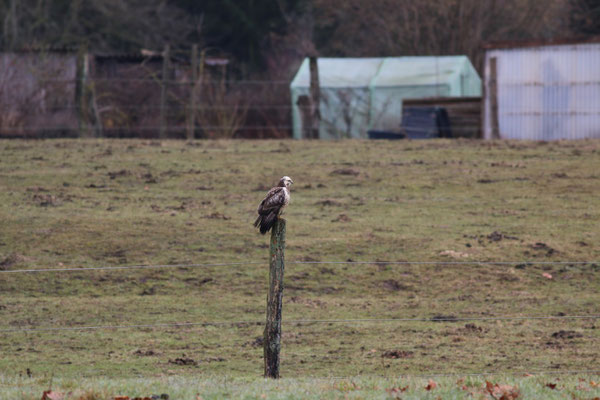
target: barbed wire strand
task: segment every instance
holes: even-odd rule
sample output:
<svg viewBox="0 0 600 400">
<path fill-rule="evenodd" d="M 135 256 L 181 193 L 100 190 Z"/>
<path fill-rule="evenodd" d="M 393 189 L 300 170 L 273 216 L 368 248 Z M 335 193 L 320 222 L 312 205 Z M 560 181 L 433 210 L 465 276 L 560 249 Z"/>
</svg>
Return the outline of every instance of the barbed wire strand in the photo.
<svg viewBox="0 0 600 400">
<path fill-rule="evenodd" d="M 360 323 L 403 322 L 455 322 L 478 321 L 500 321 L 523 320 L 570 320 L 593 319 L 600 319 L 600 315 L 559 315 L 555 316 L 501 316 L 479 317 L 448 317 L 438 318 L 434 317 L 428 318 L 374 318 L 352 319 L 311 319 L 283 320 L 282 324 L 302 325 L 303 324 L 317 324 L 326 323 L 330 324 L 339 323 Z M 148 324 L 114 325 L 80 326 L 42 327 L 12 328 L 1 328 L 0 332 L 31 332 L 54 331 L 75 331 L 119 329 L 154 328 L 209 326 L 244 325 L 254 325 L 259 326 L 264 325 L 264 321 L 257 321 L 242 320 L 238 321 L 227 321 L 183 322 Z"/>
<path fill-rule="evenodd" d="M 287 261 L 286 264 L 307 265 L 373 265 L 527 265 L 531 266 L 536 265 L 600 265 L 600 261 L 502 261 L 498 262 L 494 261 Z M 54 272 L 79 272 L 105 270 L 163 269 L 176 268 L 195 268 L 206 267 L 229 266 L 252 265 L 266 264 L 267 261 L 246 261 L 244 262 L 200 263 L 196 264 L 170 264 L 148 265 L 115 266 L 91 267 L 41 268 L 32 269 L 0 270 L 0 274 L 21 273 Z"/>
<path fill-rule="evenodd" d="M 411 374 L 400 374 L 391 376 L 387 375 L 365 375 L 350 377 L 337 376 L 325 377 L 307 376 L 309 377 L 295 378 L 296 379 L 329 380 L 345 380 L 368 379 L 372 378 L 393 379 L 408 378 L 406 379 L 417 378 L 453 377 L 489 376 L 529 374 L 533 376 L 540 375 L 571 375 L 586 374 L 591 375 L 596 374 L 600 374 L 600 370 L 567 370 L 563 371 L 543 370 L 536 370 L 530 371 L 525 370 L 521 371 L 494 371 L 486 372 L 452 373 Z"/>
</svg>

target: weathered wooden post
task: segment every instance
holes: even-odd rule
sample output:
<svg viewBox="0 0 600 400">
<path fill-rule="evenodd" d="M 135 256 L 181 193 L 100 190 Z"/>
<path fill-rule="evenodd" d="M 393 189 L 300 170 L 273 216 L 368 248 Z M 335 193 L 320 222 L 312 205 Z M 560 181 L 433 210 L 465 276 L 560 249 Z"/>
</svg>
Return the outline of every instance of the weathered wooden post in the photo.
<svg viewBox="0 0 600 400">
<path fill-rule="evenodd" d="M 88 94 L 87 81 L 89 73 L 89 58 L 86 47 L 83 46 L 79 48 L 77 56 L 76 69 L 75 102 L 77 109 L 78 125 L 80 138 L 89 136 L 88 129 Z"/>
<path fill-rule="evenodd" d="M 490 75 L 489 86 L 490 106 L 491 110 L 490 114 L 491 132 L 491 139 L 500 139 L 499 123 L 498 102 L 498 92 L 497 69 L 497 58 L 493 56 L 490 60 Z"/>
<path fill-rule="evenodd" d="M 283 290 L 284 260 L 286 221 L 279 218 L 272 228 L 270 247 L 269 291 L 267 297 L 267 309 L 266 324 L 264 334 L 264 376 L 270 378 L 278 379 L 279 375 L 281 340 L 282 298 Z"/>
<path fill-rule="evenodd" d="M 195 135 L 195 124 L 196 102 L 196 89 L 198 77 L 198 68 L 197 64 L 198 60 L 198 47 L 197 43 L 192 45 L 191 62 L 191 70 L 192 74 L 191 78 L 190 97 L 190 101 L 188 115 L 187 140 L 193 140 Z"/>
<path fill-rule="evenodd" d="M 309 59 L 310 83 L 311 111 L 310 109 L 311 116 L 310 137 L 312 139 L 319 139 L 319 130 L 321 117 L 320 112 L 320 87 L 318 67 L 318 61 L 316 56 L 311 56 Z"/>
<path fill-rule="evenodd" d="M 168 85 L 170 76 L 169 72 L 170 50 L 170 46 L 167 44 L 164 49 L 162 55 L 162 72 L 161 81 L 160 104 L 160 115 L 159 138 L 164 139 L 167 133 L 167 111 L 166 109 L 167 105 Z"/>
</svg>

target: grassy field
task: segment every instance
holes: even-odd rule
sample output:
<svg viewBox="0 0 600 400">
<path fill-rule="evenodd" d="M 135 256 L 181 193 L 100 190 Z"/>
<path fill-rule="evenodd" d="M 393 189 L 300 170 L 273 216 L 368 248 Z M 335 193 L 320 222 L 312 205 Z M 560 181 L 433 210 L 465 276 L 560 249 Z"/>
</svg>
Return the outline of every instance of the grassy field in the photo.
<svg viewBox="0 0 600 400">
<path fill-rule="evenodd" d="M 174 377 L 124 379 L 119 378 L 67 379 L 56 379 L 52 382 L 53 392 L 66 395 L 64 400 L 88 400 L 113 399 L 117 396 L 146 397 L 168 395 L 169 399 L 218 400 L 228 398 L 259 399 L 382 399 L 471 399 L 500 400 L 504 394 L 504 400 L 525 399 L 592 399 L 600 397 L 600 385 L 596 377 L 583 375 L 576 377 L 552 376 L 509 376 L 491 376 L 483 377 L 463 376 L 451 377 L 407 378 L 359 377 L 344 379 L 317 379 L 285 378 L 278 381 L 259 379 L 210 376 L 199 379 L 179 376 Z M 8 388 L 0 394 L 0 399 L 39 399 L 44 390 L 48 390 L 49 379 L 13 379 L 1 381 Z"/>
<path fill-rule="evenodd" d="M 252 229 L 256 206 L 282 174 L 293 177 L 292 202 L 286 212 L 287 236 L 281 376 L 289 378 L 372 376 L 392 377 L 407 374 L 600 370 L 600 332 L 597 319 L 557 319 L 459 320 L 465 318 L 598 315 L 600 299 L 600 141 L 548 143 L 467 141 L 341 142 L 259 141 L 54 141 L 0 141 L 0 371 L 9 387 L 29 369 L 34 379 L 162 379 L 225 375 L 234 379 L 254 379 L 262 375 L 262 324 L 265 310 L 268 239 Z M 21 269 L 211 263 L 224 265 L 154 269 L 12 273 Z M 177 322 L 226 322 L 209 325 L 61 331 L 29 331 L 41 328 L 158 324 Z M 418 319 L 414 321 L 297 322 L 301 320 L 377 319 Z M 307 264 L 294 261 L 378 261 L 370 264 Z M 392 264 L 385 261 L 437 262 L 428 264 Z M 507 264 L 493 265 L 476 262 L 502 261 Z M 571 264 L 533 264 L 565 261 Z"/>
</svg>

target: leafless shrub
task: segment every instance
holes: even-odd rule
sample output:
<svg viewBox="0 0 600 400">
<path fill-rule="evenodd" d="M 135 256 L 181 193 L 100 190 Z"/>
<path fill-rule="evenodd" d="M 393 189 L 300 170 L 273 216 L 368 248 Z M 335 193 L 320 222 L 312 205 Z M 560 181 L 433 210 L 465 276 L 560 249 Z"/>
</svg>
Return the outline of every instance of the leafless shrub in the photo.
<svg viewBox="0 0 600 400">
<path fill-rule="evenodd" d="M 483 53 L 481 47 L 483 43 L 490 41 L 547 37 L 556 34 L 565 35 L 565 21 L 562 17 L 567 7 L 568 0 L 443 0 L 379 0 L 372 2 L 357 0 L 315 0 L 315 14 L 317 31 L 326 32 L 327 36 L 315 38 L 319 46 L 327 53 L 350 56 L 417 55 L 467 54 L 477 67 L 481 66 Z"/>
<path fill-rule="evenodd" d="M 25 54 L 5 53 L 0 56 L 0 135 L 9 136 L 34 137 L 44 135 L 57 136 L 76 129 L 75 111 L 73 102 L 75 86 L 73 81 L 68 81 L 67 77 L 75 72 L 69 59 L 60 56 L 50 57 L 43 54 Z"/>
<path fill-rule="evenodd" d="M 196 115 L 199 127 L 202 129 L 203 136 L 207 138 L 233 138 L 245 122 L 248 109 L 244 93 L 240 88 L 233 85 L 227 90 L 224 81 L 220 82 L 213 82 L 209 81 L 201 85 L 198 104 L 200 105 L 196 111 Z"/>
</svg>

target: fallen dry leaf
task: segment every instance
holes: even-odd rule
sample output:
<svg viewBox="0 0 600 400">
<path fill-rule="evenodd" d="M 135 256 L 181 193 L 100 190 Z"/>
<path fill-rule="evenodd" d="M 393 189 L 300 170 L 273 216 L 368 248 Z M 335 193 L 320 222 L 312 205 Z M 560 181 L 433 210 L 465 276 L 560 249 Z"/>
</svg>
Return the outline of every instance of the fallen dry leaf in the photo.
<svg viewBox="0 0 600 400">
<path fill-rule="evenodd" d="M 61 400 L 64 398 L 64 394 L 59 392 L 54 392 L 50 390 L 46 391 L 44 391 L 42 396 L 41 400 Z"/>
<path fill-rule="evenodd" d="M 406 386 L 404 387 L 395 387 L 386 389 L 386 392 L 391 395 L 397 395 L 398 393 L 402 393 L 406 391 L 409 387 L 410 386 Z"/>
<path fill-rule="evenodd" d="M 502 385 L 494 384 L 486 380 L 486 390 L 494 399 L 499 400 L 513 400 L 517 399 L 520 395 L 518 388 L 507 385 Z"/>
<path fill-rule="evenodd" d="M 545 386 L 551 389 L 555 389 L 557 385 L 554 383 L 547 383 Z"/>
<path fill-rule="evenodd" d="M 428 382 L 428 384 L 425 388 L 425 390 L 429 391 L 437 387 L 437 383 L 434 381 L 430 379 Z"/>
<path fill-rule="evenodd" d="M 600 382 L 590 381 L 590 385 L 593 387 L 598 387 L 600 386 Z"/>
<path fill-rule="evenodd" d="M 548 279 L 553 279 L 553 276 L 551 274 L 547 273 L 543 273 L 542 276 Z"/>
<path fill-rule="evenodd" d="M 129 400 L 131 399 L 127 396 L 117 396 L 113 399 L 116 400 Z"/>
</svg>

